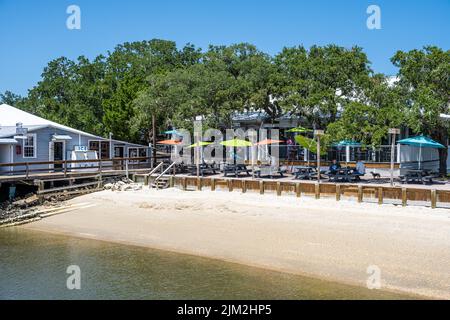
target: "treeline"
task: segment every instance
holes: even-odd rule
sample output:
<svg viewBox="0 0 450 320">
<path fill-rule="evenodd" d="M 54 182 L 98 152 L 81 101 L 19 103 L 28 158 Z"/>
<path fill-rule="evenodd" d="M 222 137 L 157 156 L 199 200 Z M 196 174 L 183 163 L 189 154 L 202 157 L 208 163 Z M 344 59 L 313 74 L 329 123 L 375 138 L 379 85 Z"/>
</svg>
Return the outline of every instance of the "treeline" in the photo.
<svg viewBox="0 0 450 320">
<path fill-rule="evenodd" d="M 170 126 L 190 128 L 196 115 L 204 115 L 206 126 L 218 128 L 230 127 L 232 113 L 248 110 L 265 110 L 273 119 L 287 113 L 302 117 L 306 126 L 324 129 L 333 140 L 352 139 L 376 146 L 387 136 L 388 127 L 408 126 L 416 133 L 424 133 L 447 146 L 448 124 L 440 118 L 440 113 L 448 113 L 450 101 L 450 52 L 432 46 L 406 52 L 398 51 L 390 60 L 398 69 L 398 82 L 394 83 L 384 75 L 375 73 L 367 56 L 360 47 L 345 48 L 334 45 L 284 48 L 276 56 L 271 56 L 246 43 L 227 46 L 210 46 L 206 51 L 189 44 L 179 49 L 173 41 L 155 40 L 120 44 L 113 51 L 90 60 L 82 56 L 75 61 L 62 57 L 48 63 L 42 74 L 42 79 L 23 98 L 7 91 L 0 96 L 2 101 L 51 120 L 102 136 L 112 132 L 115 138 L 143 143 L 151 141 L 151 116 L 157 116 L 158 132 Z M 441 151 L 442 165 L 446 157 L 446 148 Z"/>
</svg>

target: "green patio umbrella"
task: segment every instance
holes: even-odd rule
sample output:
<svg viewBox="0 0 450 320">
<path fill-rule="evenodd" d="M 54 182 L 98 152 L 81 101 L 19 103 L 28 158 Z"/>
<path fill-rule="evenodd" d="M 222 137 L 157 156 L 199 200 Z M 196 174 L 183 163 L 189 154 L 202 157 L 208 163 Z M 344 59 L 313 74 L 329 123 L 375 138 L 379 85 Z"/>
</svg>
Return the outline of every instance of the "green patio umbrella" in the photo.
<svg viewBox="0 0 450 320">
<path fill-rule="evenodd" d="M 186 148 L 190 148 L 204 146 L 212 144 L 212 142 L 208 142 L 200 141 L 201 142 L 197 142 L 186 147 Z"/>
<path fill-rule="evenodd" d="M 400 144 L 414 146 L 419 147 L 419 170 L 421 167 L 421 162 L 422 148 L 445 148 L 445 146 L 435 141 L 428 137 L 422 135 L 400 140 L 397 142 Z"/>
<path fill-rule="evenodd" d="M 232 139 L 220 142 L 221 145 L 228 147 L 234 147 L 232 148 L 239 147 L 251 147 L 253 144 L 251 142 L 244 140 L 235 138 L 233 139 Z M 236 161 L 235 157 L 234 159 L 234 163 Z"/>
<path fill-rule="evenodd" d="M 301 127 L 298 127 L 292 128 L 286 131 L 287 132 L 299 133 L 312 132 L 312 130 L 306 128 L 299 126 Z"/>
</svg>

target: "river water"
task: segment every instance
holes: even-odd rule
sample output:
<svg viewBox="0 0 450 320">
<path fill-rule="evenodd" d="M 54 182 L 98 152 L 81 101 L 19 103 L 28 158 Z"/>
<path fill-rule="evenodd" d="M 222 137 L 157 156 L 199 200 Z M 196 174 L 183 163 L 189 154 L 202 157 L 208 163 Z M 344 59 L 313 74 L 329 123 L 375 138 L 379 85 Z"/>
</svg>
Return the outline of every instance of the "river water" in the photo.
<svg viewBox="0 0 450 320">
<path fill-rule="evenodd" d="M 345 285 L 306 277 L 271 271 L 210 259 L 145 248 L 38 232 L 20 228 L 0 229 L 0 299 L 375 299 L 408 298 L 398 294 Z M 81 273 L 79 290 L 69 290 L 66 285 L 67 279 L 70 275 L 66 272 L 69 265 L 79 266 Z"/>
</svg>

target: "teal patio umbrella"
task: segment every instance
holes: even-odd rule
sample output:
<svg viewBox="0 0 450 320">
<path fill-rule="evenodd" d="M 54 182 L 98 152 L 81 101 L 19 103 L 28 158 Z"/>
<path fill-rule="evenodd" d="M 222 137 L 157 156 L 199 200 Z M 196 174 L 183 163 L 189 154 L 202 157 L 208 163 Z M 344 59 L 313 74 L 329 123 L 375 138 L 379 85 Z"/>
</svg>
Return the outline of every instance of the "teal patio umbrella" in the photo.
<svg viewBox="0 0 450 320">
<path fill-rule="evenodd" d="M 361 147 L 361 143 L 351 140 L 342 140 L 340 141 L 335 143 L 332 145 L 339 148 L 342 147 L 348 147 L 346 146 L 353 147 Z M 346 162 L 347 164 L 347 161 Z"/>
<path fill-rule="evenodd" d="M 347 146 L 360 147 L 361 145 L 361 143 L 351 140 L 342 140 L 338 142 L 333 144 L 335 146 L 340 146 L 338 147 Z"/>
<path fill-rule="evenodd" d="M 180 134 L 177 130 L 173 129 L 171 130 L 166 131 L 163 133 L 169 135 L 173 134 L 176 135 L 180 135 Z"/>
<path fill-rule="evenodd" d="M 428 137 L 422 135 L 400 140 L 398 142 L 399 144 L 408 145 L 412 146 L 419 147 L 419 170 L 421 167 L 421 162 L 422 148 L 435 148 L 439 149 L 441 148 L 445 148 L 445 146 L 435 141 Z"/>
</svg>

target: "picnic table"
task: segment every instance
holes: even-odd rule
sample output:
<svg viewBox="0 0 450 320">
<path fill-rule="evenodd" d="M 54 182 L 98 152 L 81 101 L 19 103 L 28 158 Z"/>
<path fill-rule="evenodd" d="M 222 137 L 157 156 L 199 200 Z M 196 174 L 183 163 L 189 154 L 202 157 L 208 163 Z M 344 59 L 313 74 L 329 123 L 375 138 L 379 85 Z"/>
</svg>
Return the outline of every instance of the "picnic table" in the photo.
<svg viewBox="0 0 450 320">
<path fill-rule="evenodd" d="M 328 172 L 329 180 L 333 182 L 346 182 L 359 181 L 361 176 L 363 176 L 364 175 L 356 171 L 356 168 L 346 167 L 345 168 L 341 168 L 334 172 Z"/>
<path fill-rule="evenodd" d="M 223 169 L 224 177 L 227 177 L 229 173 L 230 174 L 235 175 L 233 176 L 237 177 L 242 173 L 246 173 L 247 176 L 250 176 L 250 173 L 245 164 L 225 164 L 224 168 Z"/>
<path fill-rule="evenodd" d="M 213 163 L 211 164 L 203 163 L 199 165 L 199 173 L 202 177 L 206 174 L 216 174 L 216 170 Z M 190 174 L 193 175 L 197 175 L 197 165 L 194 165 L 190 166 Z"/>
<path fill-rule="evenodd" d="M 287 171 L 287 167 L 285 166 L 276 166 L 270 165 L 268 166 L 260 166 L 256 168 L 255 168 L 254 172 L 256 173 L 258 178 L 260 178 L 263 176 L 268 176 L 272 179 L 275 174 L 279 174 L 282 177 L 284 177 L 284 173 L 288 172 Z"/>
<path fill-rule="evenodd" d="M 407 171 L 406 171 L 405 175 L 403 175 L 399 176 L 401 184 L 402 183 L 413 183 L 432 184 L 433 182 L 433 178 L 437 178 L 437 175 L 433 174 L 428 170 L 424 169 L 411 169 Z"/>
<path fill-rule="evenodd" d="M 293 179 L 306 179 L 308 180 L 317 179 L 317 170 L 315 167 L 305 166 L 299 166 L 301 167 L 296 167 L 296 171 L 294 172 L 295 178 Z"/>
</svg>

